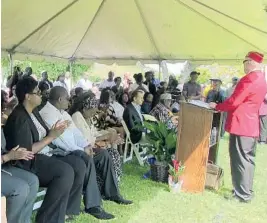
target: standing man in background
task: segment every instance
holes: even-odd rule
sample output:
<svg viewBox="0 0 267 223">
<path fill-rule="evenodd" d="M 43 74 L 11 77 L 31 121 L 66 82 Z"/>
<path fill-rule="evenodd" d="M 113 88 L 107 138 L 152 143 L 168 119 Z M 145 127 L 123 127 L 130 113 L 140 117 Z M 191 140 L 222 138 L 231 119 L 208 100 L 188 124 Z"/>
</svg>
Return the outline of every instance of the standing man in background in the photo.
<svg viewBox="0 0 267 223">
<path fill-rule="evenodd" d="M 239 80 L 239 78 L 237 77 L 233 77 L 232 80 L 232 86 L 226 90 L 226 98 L 229 98 L 232 94 L 234 91 L 237 84 Z"/>
<path fill-rule="evenodd" d="M 81 78 L 78 82 L 76 86 L 76 88 L 81 88 L 85 91 L 91 90 L 92 88 L 92 83 L 89 79 L 89 73 L 87 72 L 85 72 L 83 76 L 83 78 Z"/>
<path fill-rule="evenodd" d="M 72 81 L 73 81 L 71 78 L 71 73 L 68 71 L 66 71 L 65 76 L 65 82 L 67 86 L 69 92 L 70 94 L 70 90 L 71 90 L 73 85 Z"/>
<path fill-rule="evenodd" d="M 194 71 L 190 73 L 190 81 L 184 84 L 183 89 L 183 95 L 186 100 L 190 99 L 191 100 L 200 100 L 201 98 L 201 85 L 196 82 L 200 73 L 195 71 Z"/>
<path fill-rule="evenodd" d="M 47 71 L 42 71 L 41 75 L 42 77 L 41 81 L 40 81 L 39 85 L 46 85 L 47 88 L 50 89 L 53 87 L 53 83 L 50 81 L 49 80 Z"/>
<path fill-rule="evenodd" d="M 116 85 L 114 81 L 114 72 L 110 71 L 109 71 L 108 75 L 108 79 L 104 80 L 101 84 L 100 83 L 99 90 L 102 90 L 106 88 L 110 88 L 110 89 L 114 86 Z"/>
<path fill-rule="evenodd" d="M 232 95 L 222 103 L 217 104 L 213 102 L 209 104 L 211 108 L 215 108 L 217 111 L 228 112 L 228 115 L 226 123 L 226 131 L 230 133 L 229 147 L 232 181 L 234 189 L 233 191 L 233 195 L 226 198 L 231 199 L 236 199 L 242 202 L 249 202 L 253 196 L 253 183 L 255 164 L 255 158 L 257 139 L 259 136 L 259 110 L 262 103 L 267 92 L 267 87 L 264 73 L 261 70 L 261 65 L 264 55 L 257 52 L 249 52 L 243 62 L 245 75 L 238 83 Z"/>
<path fill-rule="evenodd" d="M 222 103 L 224 101 L 225 97 L 225 93 L 221 88 L 222 83 L 221 79 L 215 78 L 214 79 L 210 79 L 212 82 L 212 88 L 208 93 L 206 98 L 206 102 L 208 103 L 213 102 L 218 103 Z"/>
</svg>

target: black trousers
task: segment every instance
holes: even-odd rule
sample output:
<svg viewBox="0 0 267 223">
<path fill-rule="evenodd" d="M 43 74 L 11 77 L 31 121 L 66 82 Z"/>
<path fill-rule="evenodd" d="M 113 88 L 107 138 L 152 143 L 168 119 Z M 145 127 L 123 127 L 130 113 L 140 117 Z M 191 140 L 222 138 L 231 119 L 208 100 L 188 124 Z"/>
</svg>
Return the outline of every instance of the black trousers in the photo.
<svg viewBox="0 0 267 223">
<path fill-rule="evenodd" d="M 255 159 L 257 140 L 256 138 L 250 137 L 241 136 L 230 134 L 229 146 L 230 162 L 231 167 L 232 181 L 235 193 L 238 197 L 244 200 L 251 200 L 253 192 L 253 182 L 255 166 Z"/>
<path fill-rule="evenodd" d="M 35 164 L 35 173 L 39 179 L 40 187 L 47 187 L 47 191 L 42 204 L 36 216 L 36 223 L 65 223 L 65 214 L 79 214 L 80 210 L 81 195 L 83 182 L 85 173 L 85 166 L 82 160 L 75 156 L 69 155 L 65 157 L 49 157 L 41 154 L 37 154 Z"/>
<path fill-rule="evenodd" d="M 222 117 L 221 131 L 221 135 L 219 136 L 224 137 L 225 133 L 225 128 L 227 117 L 227 112 L 223 112 L 221 113 Z"/>
<path fill-rule="evenodd" d="M 113 197 L 119 195 L 118 185 L 117 182 L 111 158 L 107 150 L 104 149 L 94 150 L 95 154 L 93 157 L 88 156 L 85 152 L 77 150 L 71 154 L 81 157 L 84 161 L 86 165 L 86 171 L 84 183 L 84 205 L 86 209 L 92 208 L 93 207 L 97 207 L 101 206 L 102 202 L 101 194 L 97 184 L 96 171 L 101 177 L 104 181 L 103 193 L 107 199 L 108 198 Z"/>
<path fill-rule="evenodd" d="M 260 134 L 259 141 L 262 142 L 267 143 L 267 115 L 262 115 L 264 116 L 260 116 Z"/>
<path fill-rule="evenodd" d="M 62 157 L 58 157 L 56 158 L 68 164 L 73 168 L 74 172 L 74 182 L 71 190 L 69 195 L 68 206 L 67 204 L 66 214 L 69 215 L 78 215 L 80 212 L 81 200 L 85 175 L 86 171 L 86 166 L 82 159 L 77 157 L 78 156 L 71 155 L 67 155 L 69 156 Z"/>
</svg>

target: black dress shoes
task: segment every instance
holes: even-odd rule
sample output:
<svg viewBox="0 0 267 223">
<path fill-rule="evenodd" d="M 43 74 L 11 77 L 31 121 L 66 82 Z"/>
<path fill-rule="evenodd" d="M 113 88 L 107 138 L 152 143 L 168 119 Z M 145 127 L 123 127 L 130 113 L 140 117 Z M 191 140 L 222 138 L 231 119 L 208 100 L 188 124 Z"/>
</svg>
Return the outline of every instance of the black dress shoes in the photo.
<svg viewBox="0 0 267 223">
<path fill-rule="evenodd" d="M 106 200 L 108 200 L 112 201 L 118 204 L 124 205 L 128 205 L 133 204 L 133 201 L 127 200 L 120 196 L 114 196 L 116 197 L 111 197 Z"/>
<path fill-rule="evenodd" d="M 85 212 L 93 216 L 98 219 L 104 220 L 108 220 L 116 218 L 115 217 L 115 216 L 111 214 L 106 212 L 103 208 L 99 207 L 92 207 L 94 208 L 85 209 Z"/>
<path fill-rule="evenodd" d="M 242 203 L 249 203 L 252 201 L 250 200 L 245 200 L 241 198 L 240 199 L 237 195 L 233 194 L 230 194 L 232 195 L 226 195 L 224 196 L 226 200 L 233 201 L 238 201 Z"/>
</svg>

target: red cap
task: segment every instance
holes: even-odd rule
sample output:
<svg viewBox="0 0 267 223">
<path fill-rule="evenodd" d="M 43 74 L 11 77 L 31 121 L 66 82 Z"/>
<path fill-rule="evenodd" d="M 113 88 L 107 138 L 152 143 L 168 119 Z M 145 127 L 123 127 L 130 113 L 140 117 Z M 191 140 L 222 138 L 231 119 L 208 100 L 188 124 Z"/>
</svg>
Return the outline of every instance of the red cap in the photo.
<svg viewBox="0 0 267 223">
<path fill-rule="evenodd" d="M 258 52 L 249 52 L 246 56 L 246 57 L 251 59 L 252 60 L 253 60 L 258 63 L 262 63 L 263 61 L 264 55 Z"/>
</svg>

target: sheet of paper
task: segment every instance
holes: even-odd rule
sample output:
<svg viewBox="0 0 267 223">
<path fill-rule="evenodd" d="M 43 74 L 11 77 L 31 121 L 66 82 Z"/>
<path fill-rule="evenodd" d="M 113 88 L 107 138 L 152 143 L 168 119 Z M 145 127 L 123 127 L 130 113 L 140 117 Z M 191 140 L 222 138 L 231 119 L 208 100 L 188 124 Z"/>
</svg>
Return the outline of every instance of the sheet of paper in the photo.
<svg viewBox="0 0 267 223">
<path fill-rule="evenodd" d="M 198 100 L 190 100 L 188 103 L 201 107 L 209 109 L 211 109 L 208 103 Z"/>
</svg>

